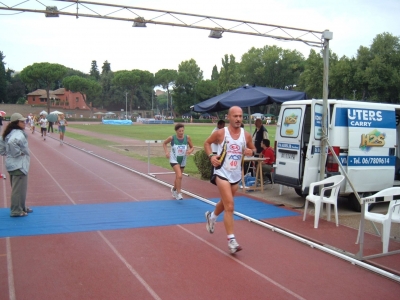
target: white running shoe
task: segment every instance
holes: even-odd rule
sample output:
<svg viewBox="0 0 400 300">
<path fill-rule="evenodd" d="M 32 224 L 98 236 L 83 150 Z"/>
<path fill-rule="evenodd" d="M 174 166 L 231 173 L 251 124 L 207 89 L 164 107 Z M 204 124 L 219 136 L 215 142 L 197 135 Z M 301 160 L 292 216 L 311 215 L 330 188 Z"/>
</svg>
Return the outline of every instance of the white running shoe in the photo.
<svg viewBox="0 0 400 300">
<path fill-rule="evenodd" d="M 183 200 L 183 197 L 181 193 L 178 193 L 176 199 L 179 200 Z"/>
<path fill-rule="evenodd" d="M 228 244 L 229 249 L 231 254 L 235 254 L 237 252 L 242 250 L 242 247 L 237 243 L 236 239 L 229 239 Z"/>
<path fill-rule="evenodd" d="M 216 222 L 211 219 L 211 212 L 207 211 L 205 213 L 206 222 L 207 220 L 206 227 L 207 231 L 212 234 L 213 232 L 214 234 L 215 223 Z"/>
<path fill-rule="evenodd" d="M 178 195 L 178 194 L 176 190 L 174 190 L 174 187 L 171 187 L 171 191 L 172 195 L 176 200 Z"/>
</svg>

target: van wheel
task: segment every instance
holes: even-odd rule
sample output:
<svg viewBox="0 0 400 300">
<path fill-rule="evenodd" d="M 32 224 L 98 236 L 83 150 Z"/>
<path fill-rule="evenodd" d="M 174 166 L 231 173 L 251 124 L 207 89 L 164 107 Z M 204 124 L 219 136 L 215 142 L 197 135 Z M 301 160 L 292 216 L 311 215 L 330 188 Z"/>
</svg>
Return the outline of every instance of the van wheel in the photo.
<svg viewBox="0 0 400 300">
<path fill-rule="evenodd" d="M 295 188 L 295 191 L 297 195 L 303 198 L 305 198 L 305 194 L 304 196 L 301 188 Z"/>
<path fill-rule="evenodd" d="M 361 212 L 361 205 L 358 200 L 354 193 L 351 193 L 348 198 L 350 206 L 352 210 L 357 212 Z M 360 198 L 366 197 L 371 195 L 375 193 L 369 192 L 362 192 L 364 193 L 359 193 Z M 368 210 L 370 211 L 373 207 L 376 204 L 370 204 Z"/>
</svg>

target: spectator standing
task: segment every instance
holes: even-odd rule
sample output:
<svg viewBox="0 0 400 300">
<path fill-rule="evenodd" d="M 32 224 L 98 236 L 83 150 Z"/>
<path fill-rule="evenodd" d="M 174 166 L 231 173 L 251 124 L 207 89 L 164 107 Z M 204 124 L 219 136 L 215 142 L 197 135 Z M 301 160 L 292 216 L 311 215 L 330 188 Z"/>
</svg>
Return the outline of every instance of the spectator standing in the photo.
<svg viewBox="0 0 400 300">
<path fill-rule="evenodd" d="M 166 156 L 169 160 L 170 164 L 174 171 L 176 176 L 175 178 L 174 185 L 171 189 L 172 195 L 174 197 L 178 200 L 182 200 L 183 198 L 181 193 L 182 177 L 184 169 L 186 165 L 187 160 L 187 156 L 193 153 L 194 149 L 193 144 L 189 135 L 184 135 L 184 126 L 181 122 L 175 125 L 175 129 L 176 135 L 170 136 L 164 141 L 163 146 Z M 168 153 L 167 145 L 171 144 L 171 148 Z"/>
<path fill-rule="evenodd" d="M 27 136 L 24 131 L 26 124 L 26 118 L 17 112 L 11 115 L 9 124 L 6 127 L 0 140 L 0 155 L 6 156 L 5 165 L 10 177 L 10 181 L 12 189 L 11 196 L 11 208 L 10 217 L 20 217 L 27 216 L 27 214 L 33 212 L 33 210 L 26 206 L 26 199 L 28 183 L 28 175 L 30 163 L 30 154 L 28 146 Z"/>
<path fill-rule="evenodd" d="M 47 132 L 50 133 L 50 129 L 52 133 L 54 133 L 53 128 L 53 124 L 55 123 L 48 121 L 48 127 Z"/>
<path fill-rule="evenodd" d="M 246 132 L 241 126 L 243 117 L 243 113 L 241 107 L 234 106 L 229 109 L 228 114 L 229 125 L 222 130 L 215 131 L 211 136 L 207 138 L 204 144 L 205 151 L 210 158 L 212 164 L 215 168 L 214 175 L 210 181 L 217 186 L 221 196 L 220 200 L 216 205 L 214 211 L 205 213 L 207 230 L 210 234 L 214 232 L 215 223 L 219 215 L 224 211 L 224 224 L 227 235 L 229 252 L 233 254 L 243 249 L 237 242 L 234 233 L 234 220 L 233 216 L 234 208 L 234 196 L 238 189 L 238 184 L 241 179 L 242 171 L 242 166 L 241 162 L 244 155 L 249 156 L 253 155 L 255 150 L 250 133 Z M 218 155 L 212 154 L 211 145 L 214 143 L 218 143 Z"/>
<path fill-rule="evenodd" d="M 263 150 L 261 146 L 263 140 L 269 138 L 267 129 L 263 126 L 262 120 L 258 118 L 258 119 L 255 120 L 255 130 L 253 134 L 253 143 L 255 146 L 257 150 L 257 154 L 260 154 L 262 151 Z"/>
</svg>

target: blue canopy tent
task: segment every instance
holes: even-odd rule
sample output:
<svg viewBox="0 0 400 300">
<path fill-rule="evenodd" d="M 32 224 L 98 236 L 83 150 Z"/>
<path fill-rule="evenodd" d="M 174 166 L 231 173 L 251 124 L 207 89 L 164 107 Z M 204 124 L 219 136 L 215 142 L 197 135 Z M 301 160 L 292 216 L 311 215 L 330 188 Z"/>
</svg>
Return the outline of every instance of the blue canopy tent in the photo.
<svg viewBox="0 0 400 300">
<path fill-rule="evenodd" d="M 300 100 L 307 99 L 306 93 L 292 90 L 283 90 L 271 88 L 254 86 L 245 86 L 229 91 L 192 106 L 193 111 L 202 113 L 207 112 L 216 112 L 228 109 L 233 106 L 246 107 L 254 107 L 276 103 L 280 104 L 287 101 L 294 100 Z"/>
</svg>

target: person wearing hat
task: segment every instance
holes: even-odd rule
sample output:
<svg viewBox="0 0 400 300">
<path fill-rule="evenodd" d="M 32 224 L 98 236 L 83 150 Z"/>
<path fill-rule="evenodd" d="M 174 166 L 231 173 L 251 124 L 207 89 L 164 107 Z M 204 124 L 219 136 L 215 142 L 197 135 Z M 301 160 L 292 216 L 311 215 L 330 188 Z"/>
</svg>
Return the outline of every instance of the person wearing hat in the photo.
<svg viewBox="0 0 400 300">
<path fill-rule="evenodd" d="M 28 175 L 30 163 L 30 152 L 28 146 L 27 136 L 24 131 L 26 123 L 25 122 L 26 118 L 17 112 L 11 115 L 9 123 L 5 129 L 0 139 L 0 155 L 6 156 L 5 165 L 10 177 L 10 181 L 12 189 L 11 196 L 11 217 L 20 217 L 27 216 L 27 214 L 33 212 L 33 210 L 26 206 L 26 199 L 28 183 Z"/>
</svg>

